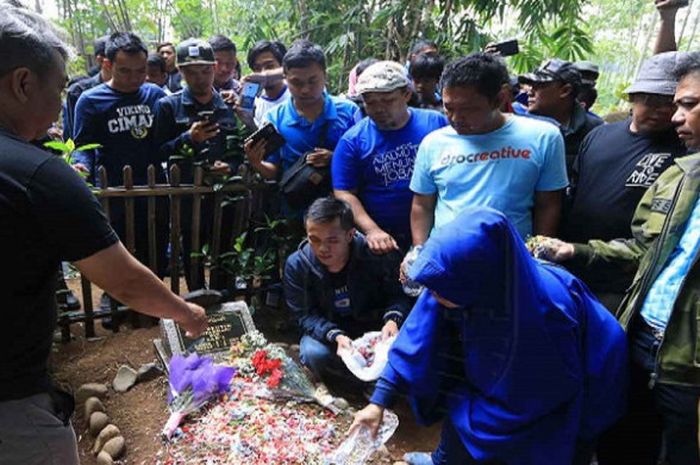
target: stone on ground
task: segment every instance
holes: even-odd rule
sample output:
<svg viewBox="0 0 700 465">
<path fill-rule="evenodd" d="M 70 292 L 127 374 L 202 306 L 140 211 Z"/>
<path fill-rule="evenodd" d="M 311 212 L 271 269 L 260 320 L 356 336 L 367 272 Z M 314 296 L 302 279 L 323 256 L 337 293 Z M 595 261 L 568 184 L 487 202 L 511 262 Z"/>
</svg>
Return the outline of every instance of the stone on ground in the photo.
<svg viewBox="0 0 700 465">
<path fill-rule="evenodd" d="M 106 385 L 97 383 L 88 383 L 80 386 L 76 392 L 75 397 L 77 402 L 80 403 L 91 397 L 96 397 L 100 399 L 104 399 L 108 393 L 108 389 Z"/>
<path fill-rule="evenodd" d="M 101 452 L 105 452 L 110 455 L 112 459 L 118 459 L 124 454 L 125 450 L 125 439 L 121 436 L 116 436 L 108 441 L 104 446 Z"/>
<path fill-rule="evenodd" d="M 109 419 L 107 415 L 103 412 L 93 412 L 89 418 L 88 424 L 90 433 L 95 437 L 109 424 Z"/>
<path fill-rule="evenodd" d="M 99 398 L 95 397 L 89 397 L 85 402 L 84 418 L 89 419 L 93 412 L 105 412 L 105 408 L 103 404 Z"/>
<path fill-rule="evenodd" d="M 96 440 L 95 444 L 93 448 L 93 453 L 96 454 L 101 451 L 105 444 L 111 439 L 120 435 L 120 431 L 119 428 L 112 424 L 109 424 L 101 430 Z"/>
<path fill-rule="evenodd" d="M 118 392 L 125 392 L 132 387 L 136 383 L 137 377 L 137 373 L 134 369 L 127 365 L 121 365 L 112 383 L 114 390 Z"/>
</svg>

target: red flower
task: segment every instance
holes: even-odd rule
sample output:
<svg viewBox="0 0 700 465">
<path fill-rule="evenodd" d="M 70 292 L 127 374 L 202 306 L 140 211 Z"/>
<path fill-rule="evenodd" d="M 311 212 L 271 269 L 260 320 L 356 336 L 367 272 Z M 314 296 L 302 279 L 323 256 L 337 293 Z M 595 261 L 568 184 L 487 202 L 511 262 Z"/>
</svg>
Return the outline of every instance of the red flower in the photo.
<svg viewBox="0 0 700 465">
<path fill-rule="evenodd" d="M 264 350 L 259 350 L 252 356 L 252 363 L 258 376 L 262 377 L 268 375 L 267 383 L 269 387 L 273 388 L 278 386 L 283 376 L 283 373 L 281 368 L 282 364 L 281 360 L 277 359 L 268 359 L 268 353 Z"/>
<path fill-rule="evenodd" d="M 270 375 L 267 380 L 267 383 L 268 387 L 272 388 L 276 388 L 280 383 L 283 376 L 283 371 L 278 368 L 274 368 L 276 369 L 273 369 Z"/>
</svg>

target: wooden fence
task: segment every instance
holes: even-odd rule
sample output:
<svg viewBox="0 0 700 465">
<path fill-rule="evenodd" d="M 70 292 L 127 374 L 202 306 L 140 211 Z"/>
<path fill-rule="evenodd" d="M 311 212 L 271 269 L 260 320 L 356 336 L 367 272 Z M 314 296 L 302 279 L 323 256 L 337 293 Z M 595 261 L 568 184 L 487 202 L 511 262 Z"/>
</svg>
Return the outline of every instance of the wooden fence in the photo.
<svg viewBox="0 0 700 465">
<path fill-rule="evenodd" d="M 211 242 L 209 252 L 212 262 L 216 262 L 222 251 L 221 237 L 223 214 L 223 202 L 228 194 L 236 194 L 241 197 L 237 206 L 233 229 L 236 236 L 246 229 L 249 218 L 253 187 L 245 184 L 242 179 L 237 182 L 227 182 L 220 185 L 210 186 L 204 184 L 204 168 L 195 167 L 193 184 L 180 184 L 181 174 L 178 166 L 174 165 L 169 169 L 168 184 L 156 184 L 156 169 L 152 164 L 147 171 L 147 185 L 133 185 L 133 169 L 129 165 L 123 168 L 123 186 L 94 189 L 94 194 L 99 200 L 107 216 L 110 217 L 110 203 L 118 198 L 124 201 L 125 246 L 133 255 L 136 250 L 136 228 L 135 201 L 139 198 L 146 198 L 148 247 L 148 260 L 145 264 L 155 273 L 158 269 L 157 246 L 157 198 L 169 197 L 169 241 L 170 245 L 169 268 L 171 291 L 180 294 L 181 218 L 182 199 L 192 198 L 192 216 L 191 251 L 201 251 L 200 228 L 202 224 L 201 211 L 203 197 L 213 196 L 213 212 Z M 147 319 L 124 307 L 120 307 L 114 299 L 110 299 L 110 311 L 94 310 L 91 283 L 81 275 L 83 310 L 61 312 L 59 319 L 63 342 L 70 340 L 70 324 L 84 322 L 85 337 L 95 337 L 95 321 L 106 318 L 112 318 L 112 331 L 118 332 L 120 316 L 128 314 L 136 327 Z M 192 255 L 190 269 L 184 271 L 190 274 L 191 291 L 201 287 L 199 268 L 202 264 L 200 255 Z M 107 172 L 101 166 L 97 174 L 101 185 L 107 186 Z"/>
</svg>

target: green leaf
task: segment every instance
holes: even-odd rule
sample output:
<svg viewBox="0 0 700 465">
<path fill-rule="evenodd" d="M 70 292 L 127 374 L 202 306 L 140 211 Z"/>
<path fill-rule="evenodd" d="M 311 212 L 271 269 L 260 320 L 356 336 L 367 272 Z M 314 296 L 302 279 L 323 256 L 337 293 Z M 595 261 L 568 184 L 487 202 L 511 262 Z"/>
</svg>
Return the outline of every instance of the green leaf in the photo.
<svg viewBox="0 0 700 465">
<path fill-rule="evenodd" d="M 75 143 L 72 139 L 68 139 L 65 144 L 68 149 L 69 152 L 73 152 L 75 149 Z"/>
<path fill-rule="evenodd" d="M 97 149 L 102 148 L 102 145 L 98 143 L 89 143 L 91 144 L 86 144 L 81 146 L 74 149 L 74 151 L 82 151 L 93 150 Z"/>
<path fill-rule="evenodd" d="M 64 153 L 66 152 L 70 152 L 70 150 L 67 145 L 66 143 L 59 141 L 47 141 L 42 145 L 46 148 L 59 151 Z"/>
</svg>

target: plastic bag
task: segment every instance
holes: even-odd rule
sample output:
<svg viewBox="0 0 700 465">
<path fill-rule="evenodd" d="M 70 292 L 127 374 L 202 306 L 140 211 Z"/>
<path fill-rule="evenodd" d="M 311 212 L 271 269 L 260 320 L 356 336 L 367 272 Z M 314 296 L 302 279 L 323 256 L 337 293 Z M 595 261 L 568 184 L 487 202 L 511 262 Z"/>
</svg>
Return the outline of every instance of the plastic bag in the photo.
<svg viewBox="0 0 700 465">
<path fill-rule="evenodd" d="M 367 382 L 374 381 L 379 378 L 387 362 L 388 356 L 388 352 L 396 337 L 382 340 L 382 333 L 378 331 L 366 333 L 361 337 L 353 341 L 351 350 L 341 349 L 339 355 L 351 373 L 361 380 Z"/>
<path fill-rule="evenodd" d="M 325 459 L 324 465 L 365 465 L 374 452 L 389 440 L 396 430 L 399 424 L 398 416 L 390 410 L 385 410 L 382 423 L 375 439 L 372 438 L 368 429 L 364 427 L 358 428 L 334 451 Z"/>
</svg>

